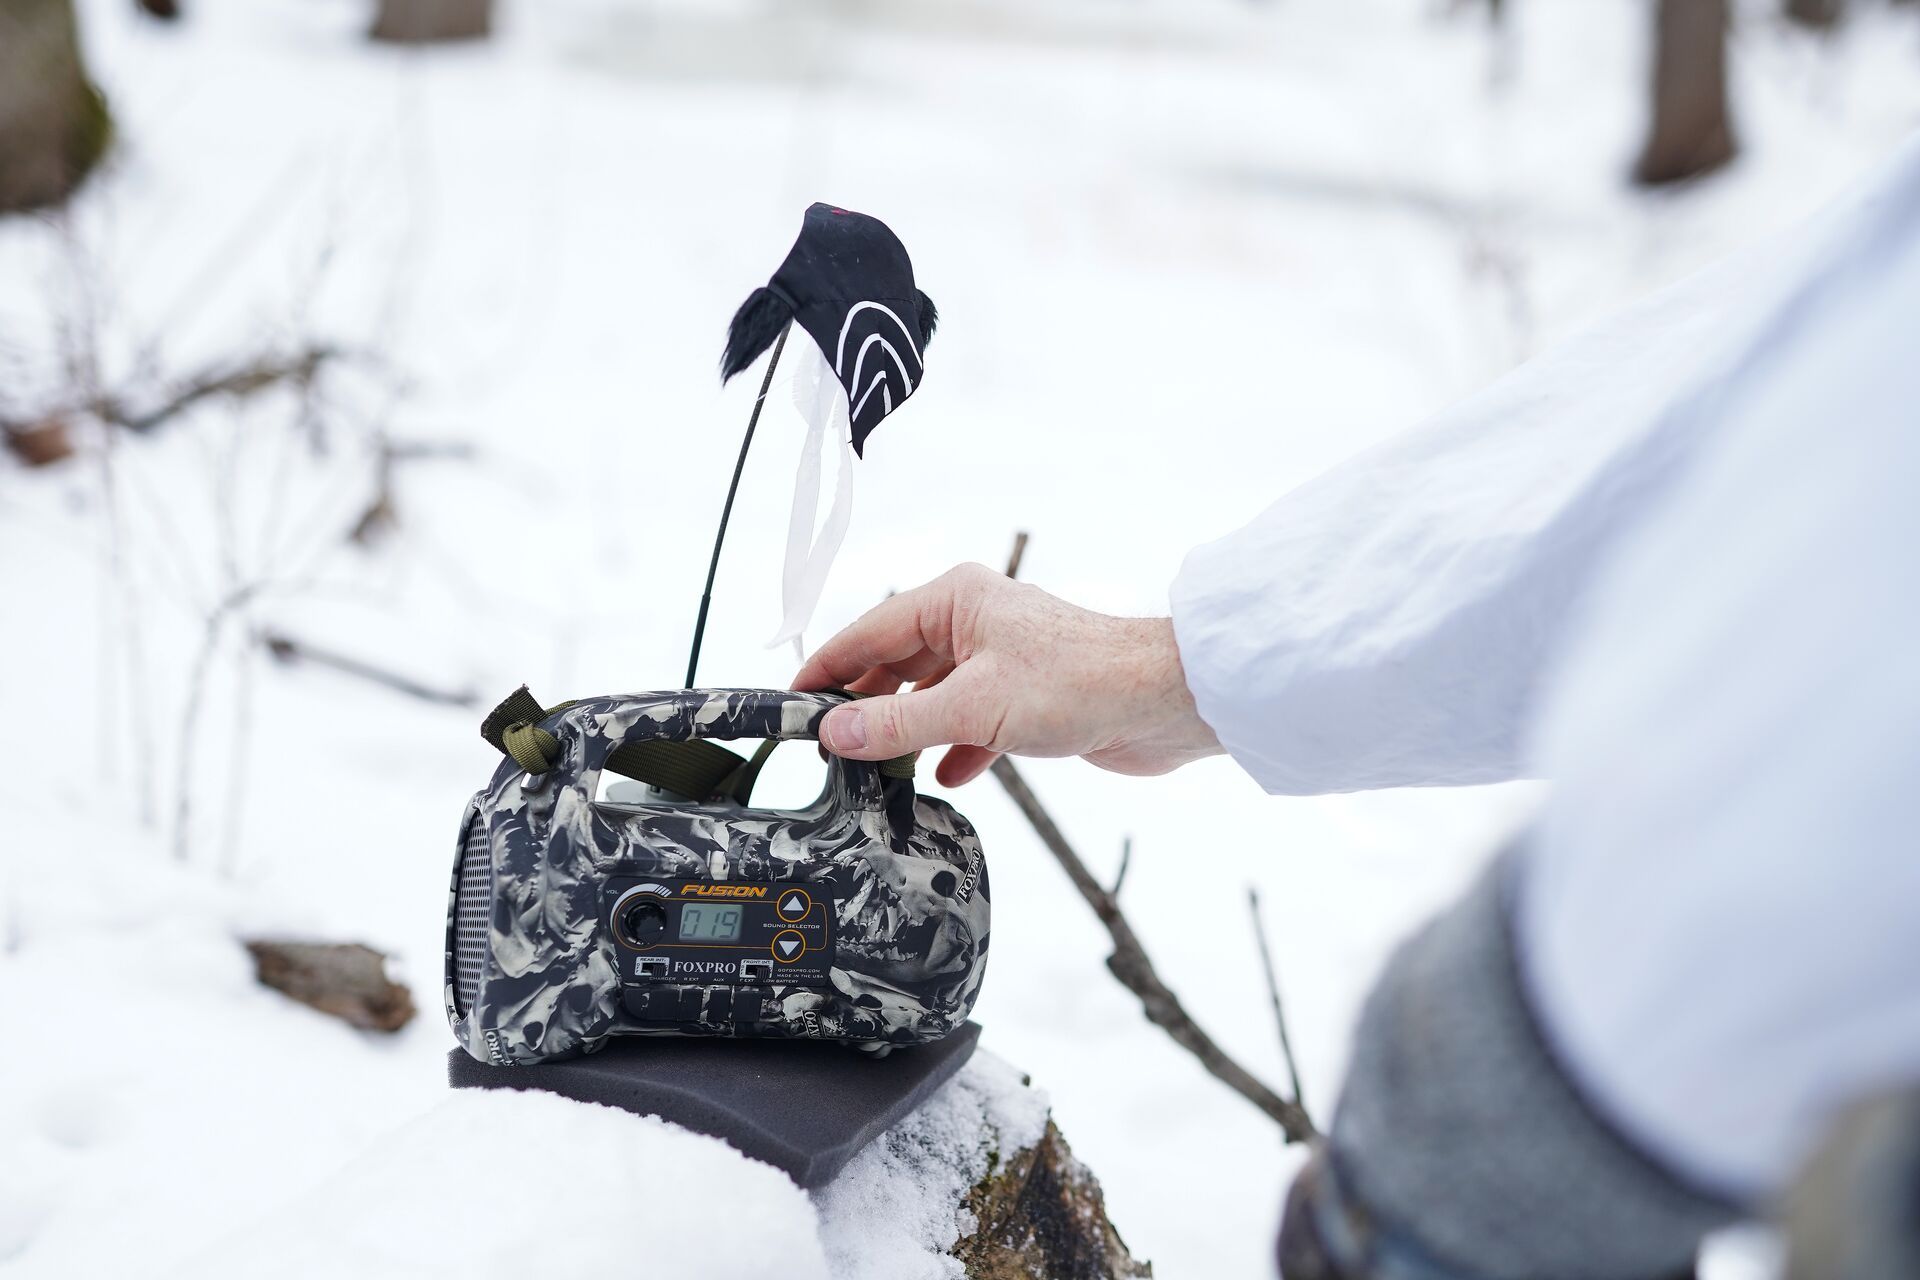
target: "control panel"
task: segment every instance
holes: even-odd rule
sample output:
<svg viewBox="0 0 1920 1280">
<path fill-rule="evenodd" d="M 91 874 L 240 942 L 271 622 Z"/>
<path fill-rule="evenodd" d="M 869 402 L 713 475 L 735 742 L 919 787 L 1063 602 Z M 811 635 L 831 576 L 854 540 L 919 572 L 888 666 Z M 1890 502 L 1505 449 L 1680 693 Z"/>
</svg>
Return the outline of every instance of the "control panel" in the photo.
<svg viewBox="0 0 1920 1280">
<path fill-rule="evenodd" d="M 623 986 L 631 988 L 663 984 L 711 986 L 754 984 L 827 987 L 833 956 L 832 904 L 820 885 L 673 880 L 635 877 L 610 880 L 605 890 L 605 922 L 613 938 Z"/>
</svg>

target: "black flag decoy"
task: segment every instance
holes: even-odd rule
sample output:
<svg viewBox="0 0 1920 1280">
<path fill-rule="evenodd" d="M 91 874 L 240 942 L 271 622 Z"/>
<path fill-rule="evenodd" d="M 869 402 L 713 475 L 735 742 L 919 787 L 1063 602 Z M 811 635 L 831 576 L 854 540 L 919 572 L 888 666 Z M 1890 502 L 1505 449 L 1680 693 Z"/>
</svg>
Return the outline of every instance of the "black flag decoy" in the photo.
<svg viewBox="0 0 1920 1280">
<path fill-rule="evenodd" d="M 915 284 L 910 258 L 898 237 L 878 218 L 816 202 L 806 211 L 800 236 L 768 284 L 749 295 L 732 320 L 722 363 L 723 382 L 751 365 L 777 338 L 789 321 L 797 321 L 815 342 L 847 393 L 853 449 L 862 456 L 865 441 L 880 422 L 918 389 L 924 375 L 924 352 L 938 320 L 933 302 Z"/>
</svg>

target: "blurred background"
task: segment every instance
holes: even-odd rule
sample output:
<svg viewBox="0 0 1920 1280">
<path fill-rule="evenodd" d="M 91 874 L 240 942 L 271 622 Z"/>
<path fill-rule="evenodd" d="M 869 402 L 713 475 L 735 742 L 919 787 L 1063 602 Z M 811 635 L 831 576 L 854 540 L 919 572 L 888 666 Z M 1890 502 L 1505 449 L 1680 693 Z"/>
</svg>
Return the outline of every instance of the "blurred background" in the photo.
<svg viewBox="0 0 1920 1280">
<path fill-rule="evenodd" d="M 1152 614 L 1188 547 L 1234 528 L 1293 485 L 1466 393 L 1613 307 L 1799 220 L 1862 176 L 1920 121 L 1920 4 L 1858 0 L 0 0 L 0 706 L 12 731 L 0 788 L 0 1008 L 13 1041 L 0 1069 L 0 1271 L 67 1276 L 168 1269 L 334 1173 L 444 1095 L 439 975 L 446 887 L 460 805 L 495 767 L 479 715 L 522 680 L 544 701 L 678 683 L 719 505 L 757 377 L 720 388 L 715 366 L 732 309 L 776 266 L 814 199 L 876 213 L 900 234 L 943 317 L 925 388 L 866 449 L 850 535 L 809 640 L 961 560 L 1003 563 L 1016 529 L 1032 532 L 1021 575 L 1082 605 Z M 1283 1079 L 1253 933 L 1236 890 L 1211 911 L 1175 891 L 1196 868 L 1260 889 L 1310 1104 L 1329 1116 L 1357 1003 L 1395 938 L 1460 884 L 1534 798 L 1530 786 L 1278 801 L 1219 760 L 1158 780 L 1117 779 L 1073 762 L 1035 762 L 1026 775 L 1102 877 L 1133 841 L 1124 903 L 1169 984 L 1236 1058 Z M 988 780 L 949 797 L 981 828 L 994 874 L 995 954 L 979 1010 L 987 1048 L 1034 1076 L 1131 1248 L 1162 1276 L 1264 1276 L 1291 1153 L 1267 1121 L 1148 1024 L 1103 967 L 1107 939 L 1006 797 Z M 783 686 L 792 655 L 771 649 L 798 426 L 770 418 L 744 477 L 701 666 L 706 684 Z M 240 939 L 261 935 L 362 941 L 387 953 L 422 1013 L 392 1036 L 355 1031 L 261 989 Z M 1709 1275 L 1765 1274 L 1763 1242 L 1717 1256 Z M 817 774 L 768 779 L 769 799 L 807 796 Z"/>
</svg>

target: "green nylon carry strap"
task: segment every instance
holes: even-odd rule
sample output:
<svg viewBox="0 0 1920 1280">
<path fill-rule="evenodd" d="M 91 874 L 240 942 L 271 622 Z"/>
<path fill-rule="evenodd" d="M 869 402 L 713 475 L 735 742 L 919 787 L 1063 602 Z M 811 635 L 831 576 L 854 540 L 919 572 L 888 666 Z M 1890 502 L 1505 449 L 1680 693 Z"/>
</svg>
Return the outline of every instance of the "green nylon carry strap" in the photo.
<svg viewBox="0 0 1920 1280">
<path fill-rule="evenodd" d="M 762 740 L 750 760 L 708 739 L 652 739 L 622 744 L 609 753 L 604 767 L 647 785 L 696 802 L 718 797 L 746 806 L 761 770 L 779 740 Z M 573 703 L 543 708 L 523 684 L 499 704 L 482 722 L 482 737 L 527 772 L 544 773 L 559 759 L 559 742 L 537 722 Z M 915 754 L 883 761 L 878 766 L 883 776 L 909 780 L 913 777 Z"/>
<path fill-rule="evenodd" d="M 480 729 L 482 738 L 502 753 L 513 754 L 504 743 L 504 736 L 507 729 L 518 724 L 534 725 L 551 713 L 531 695 L 527 686 L 523 684 L 501 701 L 484 719 Z M 556 711 L 569 704 L 564 703 L 552 709 Z"/>
<path fill-rule="evenodd" d="M 651 739 L 623 744 L 609 753 L 605 768 L 686 799 L 701 800 L 720 795 L 745 805 L 751 792 L 750 779 L 743 791 L 737 781 L 748 763 L 738 754 L 714 742 L 700 739 L 676 740 Z"/>
</svg>

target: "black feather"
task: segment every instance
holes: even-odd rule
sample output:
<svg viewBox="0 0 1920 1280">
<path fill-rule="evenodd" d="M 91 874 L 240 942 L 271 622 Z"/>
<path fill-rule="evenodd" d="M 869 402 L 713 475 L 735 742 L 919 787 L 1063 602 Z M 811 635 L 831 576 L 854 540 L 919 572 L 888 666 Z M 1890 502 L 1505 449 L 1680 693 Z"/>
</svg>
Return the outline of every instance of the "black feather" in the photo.
<svg viewBox="0 0 1920 1280">
<path fill-rule="evenodd" d="M 771 346 L 793 317 L 792 308 L 767 288 L 761 287 L 752 292 L 736 313 L 730 325 L 721 365 L 722 384 L 748 367 Z"/>
<path fill-rule="evenodd" d="M 923 291 L 917 291 L 921 343 L 923 350 L 930 341 L 938 324 L 938 312 L 933 300 Z"/>
</svg>

